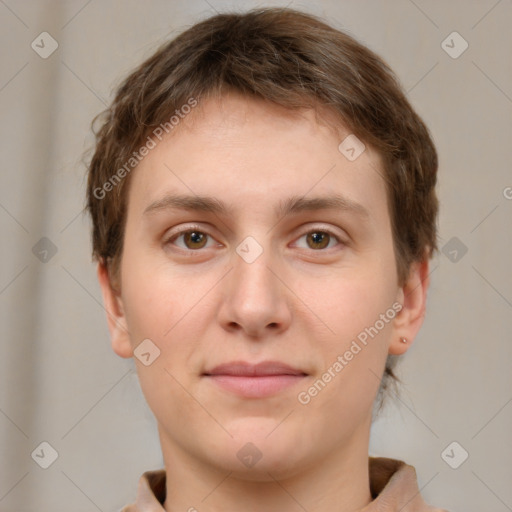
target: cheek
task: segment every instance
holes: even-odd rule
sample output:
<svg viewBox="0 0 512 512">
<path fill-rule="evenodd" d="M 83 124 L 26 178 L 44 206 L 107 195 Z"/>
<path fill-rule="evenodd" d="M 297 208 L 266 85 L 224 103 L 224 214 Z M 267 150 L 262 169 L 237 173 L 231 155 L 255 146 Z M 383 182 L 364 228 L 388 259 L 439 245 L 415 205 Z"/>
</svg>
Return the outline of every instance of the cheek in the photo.
<svg viewBox="0 0 512 512">
<path fill-rule="evenodd" d="M 157 358 L 147 366 L 135 358 L 136 367 L 141 388 L 149 406 L 157 418 L 174 418 L 192 413 L 193 404 L 187 392 L 182 388 L 183 384 L 190 385 L 197 367 L 192 360 L 201 336 L 200 332 L 201 328 L 200 320 L 204 312 L 202 303 L 196 304 L 201 290 L 197 290 L 194 285 L 194 280 L 181 278 L 172 273 L 171 269 L 166 269 L 144 264 L 142 258 L 137 266 L 131 263 L 136 259 L 127 257 L 125 265 L 123 278 L 123 300 L 125 305 L 125 313 L 131 341 L 134 350 L 144 340 L 149 339 L 156 347 Z"/>
<path fill-rule="evenodd" d="M 167 264 L 159 266 L 152 262 L 144 263 L 143 258 L 134 257 L 126 259 L 123 287 L 123 299 L 125 306 L 125 313 L 131 342 L 134 349 L 143 339 L 150 339 L 160 349 L 159 364 L 174 373 L 181 374 L 187 371 L 193 371 L 191 360 L 203 338 L 206 327 L 211 324 L 214 309 L 211 304 L 213 293 L 208 293 L 212 286 L 212 279 L 199 275 L 178 274 L 173 266 Z"/>
<path fill-rule="evenodd" d="M 378 322 L 377 329 L 386 333 L 394 316 L 392 306 L 395 300 L 398 288 L 392 284 L 392 280 L 385 277 L 379 272 L 372 272 L 366 271 L 360 272 L 349 270 L 324 281 L 323 286 L 309 288 L 309 293 L 305 287 L 301 292 L 303 298 L 311 304 L 311 308 L 325 324 L 326 332 L 330 331 L 334 338 L 341 341 L 355 339 L 358 335 Z M 380 320 L 384 314 L 384 324 Z"/>
<path fill-rule="evenodd" d="M 160 347 L 169 336 L 173 326 L 183 314 L 184 304 L 192 286 L 186 287 L 172 275 L 170 269 L 157 264 L 149 255 L 133 247 L 134 244 L 126 243 L 123 257 L 122 268 L 122 294 L 125 307 L 125 313 L 132 343 L 136 343 L 141 336 L 159 341 Z"/>
<path fill-rule="evenodd" d="M 331 308 L 330 313 L 325 320 L 334 332 L 315 341 L 315 353 L 321 353 L 319 371 L 313 376 L 297 398 L 318 429 L 328 428 L 341 433 L 346 431 L 348 425 L 362 424 L 367 418 L 379 388 L 387 356 L 389 341 L 392 331 L 392 322 L 394 311 L 389 303 L 381 297 L 372 296 L 356 288 L 348 288 L 348 295 L 339 293 L 335 298 L 339 309 Z M 385 314 L 385 320 L 381 320 L 380 314 Z"/>
<path fill-rule="evenodd" d="M 389 343 L 393 330 L 393 321 L 397 312 L 393 309 L 397 288 L 393 285 L 394 273 L 388 273 L 389 277 L 384 277 L 376 264 L 373 272 L 369 264 L 363 272 L 347 272 L 347 276 L 338 276 L 323 287 L 323 293 L 316 292 L 310 296 L 314 305 L 311 309 L 318 312 L 323 324 L 323 334 L 315 343 L 315 352 L 321 355 L 321 366 L 317 388 L 321 389 L 324 396 L 318 403 L 331 400 L 340 401 L 355 407 L 362 399 L 365 403 L 372 400 L 380 384 L 380 380 L 387 356 Z M 324 386 L 330 388 L 328 392 L 323 391 Z"/>
</svg>

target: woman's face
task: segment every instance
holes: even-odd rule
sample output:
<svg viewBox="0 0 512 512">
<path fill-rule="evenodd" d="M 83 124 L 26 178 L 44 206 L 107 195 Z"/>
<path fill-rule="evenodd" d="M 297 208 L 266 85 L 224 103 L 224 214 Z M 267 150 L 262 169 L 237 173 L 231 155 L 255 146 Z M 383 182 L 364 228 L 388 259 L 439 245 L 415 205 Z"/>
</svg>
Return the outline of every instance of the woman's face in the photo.
<svg viewBox="0 0 512 512">
<path fill-rule="evenodd" d="M 99 270 L 107 307 L 118 323 L 110 322 L 114 350 L 121 356 L 135 358 L 142 389 L 158 423 L 164 454 L 184 454 L 192 460 L 256 479 L 285 476 L 317 464 L 366 453 L 372 407 L 388 353 L 401 354 L 408 348 L 399 338 L 413 338 L 421 322 L 427 264 L 416 267 L 406 287 L 399 287 L 382 167 L 376 152 L 356 145 L 353 136 L 340 144 L 350 133 L 335 134 L 333 130 L 317 122 L 312 111 L 297 115 L 260 101 L 231 95 L 203 102 L 150 152 L 131 175 L 123 254 L 120 269 L 120 294 L 114 297 L 107 285 L 104 269 Z"/>
</svg>

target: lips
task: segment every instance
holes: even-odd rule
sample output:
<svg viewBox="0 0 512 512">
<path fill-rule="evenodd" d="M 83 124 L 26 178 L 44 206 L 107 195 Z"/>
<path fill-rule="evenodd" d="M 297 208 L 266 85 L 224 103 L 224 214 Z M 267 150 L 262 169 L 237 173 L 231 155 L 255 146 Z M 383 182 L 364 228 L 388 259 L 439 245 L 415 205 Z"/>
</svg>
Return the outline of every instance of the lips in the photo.
<svg viewBox="0 0 512 512">
<path fill-rule="evenodd" d="M 284 363 L 275 361 L 267 361 L 256 364 L 252 364 L 244 361 L 237 361 L 219 365 L 208 371 L 203 374 L 206 379 L 224 391 L 237 395 L 244 398 L 266 398 L 277 394 L 301 382 L 308 375 L 299 369 L 290 366 Z"/>
<path fill-rule="evenodd" d="M 245 377 L 258 377 L 282 375 L 296 375 L 294 376 L 306 375 L 306 373 L 281 362 L 267 361 L 256 364 L 252 364 L 242 361 L 238 361 L 219 365 L 204 374 L 211 376 L 225 375 Z"/>
</svg>

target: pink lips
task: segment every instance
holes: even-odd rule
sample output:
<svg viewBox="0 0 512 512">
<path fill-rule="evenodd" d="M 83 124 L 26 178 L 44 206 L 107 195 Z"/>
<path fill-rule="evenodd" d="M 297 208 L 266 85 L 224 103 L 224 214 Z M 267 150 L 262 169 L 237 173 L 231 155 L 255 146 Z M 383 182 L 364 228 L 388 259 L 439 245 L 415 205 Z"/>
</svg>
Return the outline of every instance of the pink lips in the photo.
<svg viewBox="0 0 512 512">
<path fill-rule="evenodd" d="M 247 398 L 261 398 L 273 395 L 301 381 L 307 375 L 302 371 L 280 362 L 266 361 L 255 365 L 242 361 L 237 361 L 217 366 L 203 375 L 222 388 L 226 390 Z"/>
</svg>

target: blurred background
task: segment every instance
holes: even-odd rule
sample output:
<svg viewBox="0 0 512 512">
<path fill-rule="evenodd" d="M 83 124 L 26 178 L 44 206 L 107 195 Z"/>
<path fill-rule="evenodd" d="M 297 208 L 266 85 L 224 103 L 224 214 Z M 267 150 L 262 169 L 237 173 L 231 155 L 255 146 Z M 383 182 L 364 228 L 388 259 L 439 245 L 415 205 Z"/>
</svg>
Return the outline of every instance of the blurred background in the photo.
<svg viewBox="0 0 512 512">
<path fill-rule="evenodd" d="M 93 144 L 89 123 L 109 102 L 123 77 L 162 43 L 198 21 L 218 12 L 266 6 L 289 6 L 321 16 L 379 53 L 395 69 L 412 103 L 429 127 L 439 150 L 440 251 L 433 260 L 427 319 L 420 334 L 397 371 L 403 382 L 400 396 L 391 396 L 372 428 L 371 455 L 398 457 L 415 466 L 425 500 L 454 512 L 512 511 L 512 334 L 512 157 L 512 4 L 511 0 L 273 1 L 264 2 L 212 0 L 165 1 L 105 0 L 48 1 L 0 0 L 0 41 L 3 47 L 0 71 L 0 140 L 2 159 L 0 179 L 0 511 L 115 511 L 134 499 L 138 480 L 143 471 L 163 467 L 155 423 L 139 389 L 133 361 L 120 359 L 111 350 L 101 297 L 91 256 L 89 219 L 83 214 L 85 182 L 84 152 Z"/>
</svg>

